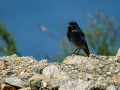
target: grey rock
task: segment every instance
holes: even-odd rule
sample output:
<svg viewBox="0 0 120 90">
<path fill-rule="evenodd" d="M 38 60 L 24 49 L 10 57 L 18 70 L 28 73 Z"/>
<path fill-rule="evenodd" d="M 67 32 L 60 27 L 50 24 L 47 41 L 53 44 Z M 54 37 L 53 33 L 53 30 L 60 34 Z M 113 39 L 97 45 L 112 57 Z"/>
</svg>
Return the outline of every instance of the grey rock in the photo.
<svg viewBox="0 0 120 90">
<path fill-rule="evenodd" d="M 34 68 L 34 72 L 37 73 L 42 74 L 44 68 L 45 68 L 50 65 L 48 63 L 44 63 L 43 65 L 43 62 L 41 66 L 41 63 L 39 66 L 35 67 Z"/>
<path fill-rule="evenodd" d="M 26 83 L 20 79 L 19 79 L 16 77 L 8 77 L 10 78 L 5 78 L 3 82 L 5 83 L 13 86 L 19 88 L 23 87 Z"/>
<path fill-rule="evenodd" d="M 2 64 L 3 66 L 0 70 L 0 82 L 6 83 L 13 86 L 17 88 L 29 87 L 30 85 L 31 90 L 44 90 L 42 89 L 51 90 L 106 90 L 104 89 L 108 90 L 111 88 L 117 90 L 119 90 L 120 84 L 119 85 L 120 79 L 120 64 L 119 62 L 120 56 L 108 56 L 94 55 L 90 55 L 90 57 L 86 57 L 78 55 L 70 56 L 66 57 L 66 59 L 62 62 L 64 63 L 58 63 L 56 62 L 50 63 L 49 64 L 47 60 L 37 61 L 32 57 L 18 57 L 17 55 L 13 55 L 5 57 L 7 56 L 0 57 L 1 66 Z"/>
<path fill-rule="evenodd" d="M 38 62 L 40 63 L 48 63 L 48 60 L 46 59 L 42 59 L 42 60 Z"/>
<path fill-rule="evenodd" d="M 65 84 L 58 89 L 60 90 L 88 90 L 89 87 L 91 83 L 90 81 L 76 80 L 72 81 L 69 81 Z"/>
<path fill-rule="evenodd" d="M 45 78 L 53 78 L 54 74 L 58 72 L 58 67 L 54 65 L 49 65 L 51 66 L 48 66 L 42 70 L 44 71 L 42 72 Z"/>
<path fill-rule="evenodd" d="M 35 74 L 29 73 L 27 74 L 25 74 L 19 75 L 19 78 L 24 81 L 26 81 L 34 75 Z"/>
<path fill-rule="evenodd" d="M 61 72 L 57 72 L 54 74 L 54 78 L 59 85 L 61 85 L 68 82 L 70 80 L 72 80 L 68 75 L 66 72 L 62 71 Z"/>
<path fill-rule="evenodd" d="M 0 59 L 0 70 L 3 70 L 5 67 L 4 61 Z"/>
<path fill-rule="evenodd" d="M 120 69 L 116 69 L 115 71 L 114 69 L 114 73 L 118 73 L 120 70 Z"/>
<path fill-rule="evenodd" d="M 59 87 L 57 83 L 56 85 L 56 82 L 50 79 L 48 79 L 44 81 L 45 80 L 37 78 L 35 79 L 30 80 L 30 84 L 31 90 L 44 90 L 42 89 L 51 90 L 58 90 L 58 86 Z"/>
<path fill-rule="evenodd" d="M 115 86 L 113 85 L 111 85 L 107 87 L 106 90 L 116 90 Z"/>
<path fill-rule="evenodd" d="M 31 90 L 40 90 L 38 89 L 42 86 L 41 81 L 43 80 L 39 79 L 34 79 L 36 80 L 30 80 L 30 84 Z"/>
<path fill-rule="evenodd" d="M 16 54 L 9 56 L 6 57 L 8 58 L 14 60 L 12 59 L 18 58 L 18 55 Z"/>
</svg>

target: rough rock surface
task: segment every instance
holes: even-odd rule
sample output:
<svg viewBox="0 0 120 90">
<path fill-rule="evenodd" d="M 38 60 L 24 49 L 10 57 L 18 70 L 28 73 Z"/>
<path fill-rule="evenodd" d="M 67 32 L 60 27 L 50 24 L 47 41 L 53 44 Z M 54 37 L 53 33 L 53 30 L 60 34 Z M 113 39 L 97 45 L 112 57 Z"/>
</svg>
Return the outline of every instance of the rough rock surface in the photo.
<svg viewBox="0 0 120 90">
<path fill-rule="evenodd" d="M 120 54 L 118 54 L 115 56 L 105 56 L 95 55 L 91 54 L 90 57 L 86 57 L 77 55 L 67 56 L 63 62 L 64 63 L 55 63 L 57 62 L 50 63 L 49 64 L 47 60 L 43 60 L 39 61 L 39 62 L 32 57 L 19 57 L 15 54 L 11 56 L 6 56 L 0 57 L 0 90 L 4 90 L 7 88 L 11 88 L 15 90 L 120 90 Z"/>
</svg>

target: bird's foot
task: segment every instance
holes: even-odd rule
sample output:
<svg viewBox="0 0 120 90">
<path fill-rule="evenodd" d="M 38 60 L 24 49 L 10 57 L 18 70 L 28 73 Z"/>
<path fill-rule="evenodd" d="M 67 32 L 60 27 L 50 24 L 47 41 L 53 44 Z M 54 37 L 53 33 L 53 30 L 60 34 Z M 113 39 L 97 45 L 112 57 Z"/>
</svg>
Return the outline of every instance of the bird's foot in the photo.
<svg viewBox="0 0 120 90">
<path fill-rule="evenodd" d="M 75 55 L 75 53 L 73 53 L 69 55 L 71 56 L 71 57 Z"/>
<path fill-rule="evenodd" d="M 76 53 L 76 55 L 81 55 L 78 53 Z"/>
<path fill-rule="evenodd" d="M 78 55 L 82 55 L 78 53 L 73 53 L 69 56 L 73 57 L 71 56 Z"/>
</svg>

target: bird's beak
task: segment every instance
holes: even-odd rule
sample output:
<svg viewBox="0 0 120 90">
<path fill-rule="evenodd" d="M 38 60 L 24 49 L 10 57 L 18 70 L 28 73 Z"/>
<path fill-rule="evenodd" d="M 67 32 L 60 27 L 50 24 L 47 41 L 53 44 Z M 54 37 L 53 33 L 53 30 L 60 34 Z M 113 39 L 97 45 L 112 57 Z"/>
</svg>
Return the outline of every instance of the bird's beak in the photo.
<svg viewBox="0 0 120 90">
<path fill-rule="evenodd" d="M 70 25 L 67 27 L 72 27 L 72 24 L 68 23 Z"/>
</svg>

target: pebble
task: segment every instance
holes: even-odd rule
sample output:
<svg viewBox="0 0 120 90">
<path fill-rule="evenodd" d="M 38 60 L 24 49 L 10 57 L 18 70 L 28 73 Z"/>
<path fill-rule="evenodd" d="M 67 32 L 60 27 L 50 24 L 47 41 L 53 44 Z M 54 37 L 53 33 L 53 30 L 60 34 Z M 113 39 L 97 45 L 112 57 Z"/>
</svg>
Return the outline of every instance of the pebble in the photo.
<svg viewBox="0 0 120 90">
<path fill-rule="evenodd" d="M 107 75 L 111 75 L 111 72 L 107 72 Z"/>
</svg>

